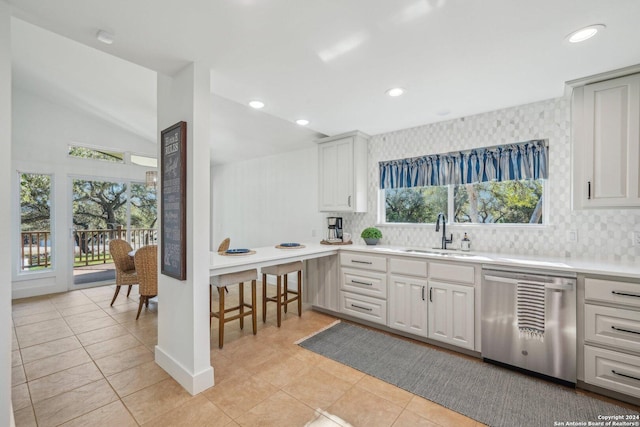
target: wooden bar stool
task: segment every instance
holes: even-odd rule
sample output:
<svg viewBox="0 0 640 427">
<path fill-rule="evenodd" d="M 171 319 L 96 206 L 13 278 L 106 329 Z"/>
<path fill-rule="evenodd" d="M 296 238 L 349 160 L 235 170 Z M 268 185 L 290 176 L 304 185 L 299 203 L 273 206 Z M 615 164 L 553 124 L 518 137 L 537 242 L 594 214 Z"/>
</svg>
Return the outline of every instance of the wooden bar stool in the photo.
<svg viewBox="0 0 640 427">
<path fill-rule="evenodd" d="M 284 264 L 276 265 L 262 268 L 262 306 L 263 322 L 266 322 L 266 316 L 267 302 L 275 302 L 277 306 L 277 326 L 281 327 L 281 308 L 283 307 L 286 314 L 289 302 L 298 301 L 298 316 L 301 316 L 302 308 L 302 275 L 303 263 L 300 261 Z M 276 293 L 274 297 L 267 296 L 267 275 L 273 275 L 277 276 Z M 288 288 L 288 274 L 297 272 L 297 291 L 293 291 Z M 284 289 L 282 289 L 281 277 L 284 277 Z M 290 294 L 296 295 L 293 297 L 289 297 Z"/>
<path fill-rule="evenodd" d="M 252 318 L 253 334 L 255 335 L 257 331 L 256 296 L 256 283 L 258 275 L 256 268 L 249 270 L 212 277 L 211 285 L 217 287 L 219 296 L 219 309 L 216 313 L 212 311 L 212 294 L 210 286 L 210 326 L 212 317 L 218 318 L 219 322 L 219 348 L 223 348 L 224 336 L 224 324 L 231 321 L 239 319 L 241 330 L 244 326 L 244 317 L 250 315 Z M 239 301 L 237 306 L 225 308 L 225 288 L 234 284 L 239 284 Z M 251 304 L 244 303 L 244 283 L 251 281 Z M 238 311 L 236 315 L 227 316 L 227 312 Z"/>
</svg>

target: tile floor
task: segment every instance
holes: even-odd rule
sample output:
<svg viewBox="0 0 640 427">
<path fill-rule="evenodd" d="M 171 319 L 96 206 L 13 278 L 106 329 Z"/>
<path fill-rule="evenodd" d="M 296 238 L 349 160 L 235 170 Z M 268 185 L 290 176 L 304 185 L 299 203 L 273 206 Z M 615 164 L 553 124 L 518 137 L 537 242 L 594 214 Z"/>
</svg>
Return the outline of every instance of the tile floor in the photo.
<svg viewBox="0 0 640 427">
<path fill-rule="evenodd" d="M 249 321 L 241 331 L 236 321 L 225 326 L 225 345 L 221 351 L 217 345 L 217 327 L 214 320 L 211 343 L 211 362 L 215 371 L 215 386 L 195 396 L 189 394 L 154 363 L 153 349 L 157 341 L 157 305 L 152 303 L 135 321 L 138 297 L 135 286 L 129 299 L 122 290 L 114 306 L 109 306 L 114 290 L 113 285 L 13 301 L 12 399 L 17 426 L 190 426 L 480 426 L 476 421 L 355 370 L 301 348 L 293 342 L 335 322 L 335 318 L 307 309 L 298 317 L 293 303 L 280 328 L 275 327 L 275 305 L 269 305 L 267 323 L 262 323 L 259 309 L 258 334 L 253 337 Z M 231 305 L 237 298 L 237 291 L 232 290 L 226 299 Z"/>
</svg>

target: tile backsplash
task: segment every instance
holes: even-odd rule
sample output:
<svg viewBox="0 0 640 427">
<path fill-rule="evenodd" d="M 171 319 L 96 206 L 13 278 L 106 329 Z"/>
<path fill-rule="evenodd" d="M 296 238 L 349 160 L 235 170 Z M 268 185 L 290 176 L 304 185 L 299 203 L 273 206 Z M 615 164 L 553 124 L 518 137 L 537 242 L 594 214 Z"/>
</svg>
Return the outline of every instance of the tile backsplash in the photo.
<svg viewBox="0 0 640 427">
<path fill-rule="evenodd" d="M 377 223 L 379 183 L 378 162 L 382 161 L 538 139 L 549 139 L 549 174 L 545 212 L 547 224 L 540 226 L 473 226 L 451 225 L 446 228 L 454 234 L 454 246 L 459 246 L 463 234 L 467 232 L 472 242 L 472 250 L 527 255 L 540 255 L 590 259 L 613 262 L 634 263 L 640 261 L 640 247 L 632 246 L 631 231 L 640 231 L 640 209 L 600 210 L 571 211 L 571 166 L 570 99 L 558 98 L 534 103 L 373 136 L 369 141 L 368 156 L 368 197 L 368 213 L 343 214 L 345 231 L 353 233 L 355 242 L 363 243 L 359 236 L 362 229 Z M 382 244 L 418 247 L 439 247 L 441 235 L 432 225 L 419 226 L 379 225 L 383 235 Z M 577 233 L 577 242 L 570 242 L 569 233 L 574 229 Z"/>
</svg>

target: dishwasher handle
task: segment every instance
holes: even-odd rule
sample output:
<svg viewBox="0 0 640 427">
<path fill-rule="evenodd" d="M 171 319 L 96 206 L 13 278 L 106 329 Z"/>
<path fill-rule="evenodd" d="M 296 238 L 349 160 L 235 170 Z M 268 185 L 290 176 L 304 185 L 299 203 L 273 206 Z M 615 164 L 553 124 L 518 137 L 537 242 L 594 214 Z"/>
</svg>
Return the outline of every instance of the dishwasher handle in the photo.
<svg viewBox="0 0 640 427">
<path fill-rule="evenodd" d="M 547 289 L 557 290 L 564 291 L 570 291 L 574 289 L 573 283 L 563 283 L 541 282 L 530 280 L 517 280 L 519 279 L 490 275 L 485 275 L 484 278 L 488 281 L 506 283 L 516 285 L 519 283 L 525 283 L 544 286 L 546 290 Z"/>
</svg>

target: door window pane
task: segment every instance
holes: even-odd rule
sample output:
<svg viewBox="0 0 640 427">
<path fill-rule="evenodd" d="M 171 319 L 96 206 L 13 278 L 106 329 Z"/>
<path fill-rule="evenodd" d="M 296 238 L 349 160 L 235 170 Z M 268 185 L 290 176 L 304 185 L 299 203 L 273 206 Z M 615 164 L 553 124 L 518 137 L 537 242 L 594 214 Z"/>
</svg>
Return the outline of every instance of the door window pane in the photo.
<svg viewBox="0 0 640 427">
<path fill-rule="evenodd" d="M 51 176 L 43 174 L 20 173 L 20 197 L 21 219 L 20 225 L 21 239 L 20 251 L 21 263 L 21 271 L 36 271 L 51 268 L 52 258 L 51 207 Z"/>
</svg>

